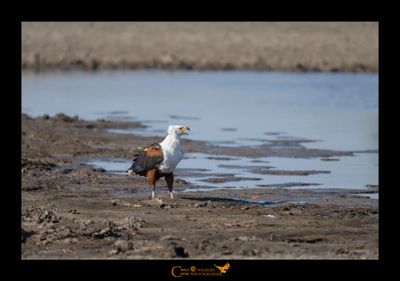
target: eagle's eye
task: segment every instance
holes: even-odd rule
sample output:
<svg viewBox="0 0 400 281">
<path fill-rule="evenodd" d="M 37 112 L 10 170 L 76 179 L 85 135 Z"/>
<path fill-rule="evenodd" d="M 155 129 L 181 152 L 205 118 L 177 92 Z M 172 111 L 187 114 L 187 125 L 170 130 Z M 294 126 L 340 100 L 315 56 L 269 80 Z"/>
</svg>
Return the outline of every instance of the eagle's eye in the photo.
<svg viewBox="0 0 400 281">
<path fill-rule="evenodd" d="M 181 135 L 186 135 L 189 133 L 186 131 L 190 130 L 189 128 L 185 126 L 182 126 L 178 128 L 180 136 Z"/>
</svg>

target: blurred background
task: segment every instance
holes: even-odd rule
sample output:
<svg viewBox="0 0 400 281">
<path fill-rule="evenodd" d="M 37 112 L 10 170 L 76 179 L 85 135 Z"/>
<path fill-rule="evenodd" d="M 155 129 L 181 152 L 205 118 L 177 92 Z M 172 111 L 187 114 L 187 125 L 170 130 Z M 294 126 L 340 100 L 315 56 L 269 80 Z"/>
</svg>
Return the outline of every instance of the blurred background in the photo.
<svg viewBox="0 0 400 281">
<path fill-rule="evenodd" d="M 378 23 L 374 22 L 206 22 L 125 22 L 23 22 L 22 27 L 22 69 L 55 67 L 66 69 L 75 67 L 88 69 L 107 68 L 156 68 L 179 69 L 231 69 L 336 71 L 369 71 L 376 72 L 378 68 Z"/>
</svg>

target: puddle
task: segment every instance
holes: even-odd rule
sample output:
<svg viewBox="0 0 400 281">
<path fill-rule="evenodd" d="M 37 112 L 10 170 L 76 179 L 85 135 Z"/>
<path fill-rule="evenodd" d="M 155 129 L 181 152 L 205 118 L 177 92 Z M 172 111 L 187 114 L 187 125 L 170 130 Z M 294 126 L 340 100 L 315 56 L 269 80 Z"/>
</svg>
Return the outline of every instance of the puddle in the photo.
<svg viewBox="0 0 400 281">
<path fill-rule="evenodd" d="M 379 193 L 356 193 L 358 194 L 354 194 L 358 196 L 362 196 L 372 199 L 377 199 L 378 201 L 379 197 Z"/>
<path fill-rule="evenodd" d="M 213 188 L 250 188 L 255 187 L 284 188 L 332 188 L 367 189 L 367 185 L 378 185 L 378 168 L 372 164 L 378 163 L 378 154 L 374 153 L 361 153 L 354 156 L 340 157 L 335 157 L 340 161 L 323 161 L 319 158 L 313 158 L 309 159 L 297 158 L 266 157 L 258 158 L 255 163 L 253 158 L 239 157 L 231 158 L 227 156 L 226 161 L 222 155 L 214 156 L 219 160 L 215 160 L 213 155 L 198 153 L 185 153 L 186 158 L 179 165 L 176 174 L 180 176 L 180 169 L 208 169 L 204 173 L 204 177 L 199 176 L 202 172 L 197 173 L 195 177 L 191 177 L 188 173 L 182 174 L 186 180 L 200 187 L 204 186 L 204 179 L 211 178 L 216 178 L 209 171 L 222 175 L 220 182 L 207 182 L 207 186 Z M 243 180 L 228 181 L 223 179 L 229 179 L 231 173 L 237 178 L 242 178 Z M 270 174 L 264 173 L 253 173 L 258 170 L 270 171 Z"/>
<path fill-rule="evenodd" d="M 313 158 L 309 159 L 297 158 L 263 157 L 256 163 L 253 158 L 239 157 L 234 158 L 222 155 L 213 155 L 201 153 L 186 153 L 185 158 L 181 161 L 175 174 L 177 178 L 182 178 L 196 186 L 196 190 L 207 190 L 229 188 L 282 188 L 321 189 L 325 188 L 332 189 L 352 189 L 369 190 L 378 185 L 378 170 L 376 165 L 373 170 L 364 168 L 378 161 L 378 155 L 374 153 L 361 153 L 354 156 L 338 157 L 338 161 L 323 161 L 319 158 Z M 119 158 L 102 158 L 91 160 L 85 163 L 102 168 L 111 173 L 124 174 L 131 164 L 131 160 Z M 254 171 L 271 171 L 265 174 Z"/>
<path fill-rule="evenodd" d="M 91 165 L 97 168 L 102 168 L 106 170 L 107 172 L 117 174 L 126 174 L 126 170 L 131 166 L 132 160 L 130 160 L 122 158 L 98 158 L 96 159 L 92 159 L 85 162 L 84 163 L 84 164 Z"/>
</svg>

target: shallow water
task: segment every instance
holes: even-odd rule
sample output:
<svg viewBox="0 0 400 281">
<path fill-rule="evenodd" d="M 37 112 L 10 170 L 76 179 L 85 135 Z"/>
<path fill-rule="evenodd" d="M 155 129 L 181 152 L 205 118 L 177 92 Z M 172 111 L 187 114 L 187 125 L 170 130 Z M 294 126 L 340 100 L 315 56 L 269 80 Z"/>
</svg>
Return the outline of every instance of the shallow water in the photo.
<svg viewBox="0 0 400 281">
<path fill-rule="evenodd" d="M 377 154 L 373 153 L 361 153 L 354 157 L 338 157 L 339 161 L 322 161 L 318 158 L 305 159 L 299 158 L 295 158 L 265 157 L 257 159 L 264 162 L 254 162 L 252 158 L 205 154 L 201 153 L 186 153 L 184 159 L 180 162 L 179 167 L 176 172 L 176 177 L 183 178 L 197 187 L 197 189 L 206 188 L 253 188 L 259 186 L 274 188 L 284 187 L 287 188 L 331 188 L 366 189 L 366 185 L 377 185 L 378 171 L 377 158 Z M 95 166 L 103 168 L 112 173 L 123 174 L 130 165 L 131 161 L 127 159 L 115 158 L 102 158 L 91 160 L 85 163 Z M 326 171 L 323 173 L 319 173 L 307 175 L 285 175 L 265 174 L 253 173 L 252 168 L 261 168 L 266 167 L 271 170 L 305 171 Z M 211 182 L 203 181 L 210 178 L 223 179 L 227 181 L 221 182 Z M 368 163 L 375 163 L 375 170 L 366 169 L 370 164 Z M 245 180 L 236 180 L 241 178 Z"/>
<path fill-rule="evenodd" d="M 252 180 L 230 181 L 223 183 L 206 183 L 202 181 L 205 177 L 185 177 L 185 179 L 197 185 L 206 185 L 216 187 L 230 187 L 243 188 L 267 185 L 273 187 L 285 186 L 287 188 L 341 188 L 364 189 L 367 184 L 372 184 L 377 185 L 378 173 L 377 161 L 378 162 L 377 154 L 373 153 L 367 153 L 359 154 L 355 157 L 337 157 L 340 161 L 322 161 L 318 158 L 305 159 L 299 158 L 292 158 L 270 157 L 260 158 L 257 160 L 268 161 L 268 163 L 258 163 L 250 162 L 254 159 L 243 157 L 236 157 L 231 160 L 212 160 L 208 154 L 195 153 L 185 154 L 189 158 L 182 160 L 179 166 L 180 169 L 188 168 L 191 169 L 209 169 L 214 173 L 234 173 L 236 177 L 253 178 L 260 178 L 260 180 Z M 265 166 L 271 166 L 270 170 L 307 171 L 328 171 L 329 173 L 319 173 L 307 175 L 287 175 L 265 174 L 255 173 L 244 167 L 262 167 Z M 375 163 L 375 169 L 368 169 L 371 163 Z M 243 168 L 229 168 L 228 165 L 237 166 L 243 166 Z M 179 169 L 176 174 L 179 175 Z"/>
<path fill-rule="evenodd" d="M 22 73 L 22 111 L 32 116 L 47 114 L 52 115 L 61 112 L 87 119 L 137 120 L 149 126 L 145 129 L 125 130 L 109 130 L 114 133 L 127 133 L 163 136 L 168 124 L 184 124 L 191 127 L 190 139 L 201 140 L 224 146 L 259 145 L 275 140 L 296 138 L 316 141 L 302 143 L 304 147 L 355 151 L 378 150 L 378 75 L 358 73 L 292 73 L 243 71 L 217 72 L 178 71 L 174 72 L 160 71 L 106 71 L 102 72 L 78 72 L 34 74 Z M 197 185 L 217 188 L 226 187 L 242 188 L 260 185 L 284 185 L 289 183 L 318 184 L 300 188 L 352 188 L 363 189 L 368 184 L 378 185 L 378 153 L 361 153 L 351 157 L 337 157 L 340 161 L 321 161 L 317 159 L 271 158 L 258 159 L 269 163 L 253 163 L 253 159 L 236 157 L 232 160 L 208 160 L 209 155 L 188 155 L 179 165 L 179 169 L 210 169 L 214 173 L 233 173 L 236 177 L 257 178 L 261 180 L 249 179 L 219 183 L 212 183 L 201 181 L 212 176 L 194 177 L 188 176 L 187 180 Z M 330 172 L 303 176 L 266 175 L 251 172 L 247 169 L 220 165 L 261 166 L 272 166 L 279 170 L 313 170 Z M 110 159 L 94 163 L 112 172 L 123 173 L 130 164 L 129 160 L 120 159 L 109 166 Z M 291 189 L 300 187 L 292 184 Z"/>
<path fill-rule="evenodd" d="M 358 193 L 355 195 L 359 196 L 363 196 L 368 198 L 373 199 L 379 200 L 379 193 Z"/>
<path fill-rule="evenodd" d="M 319 142 L 304 144 L 308 147 L 341 150 L 357 150 L 378 149 L 378 74 L 330 73 L 292 73 L 237 71 L 228 72 L 166 71 L 114 71 L 97 73 L 85 72 L 51 73 L 42 74 L 22 73 L 22 111 L 34 116 L 45 114 L 53 115 L 60 112 L 88 119 L 104 118 L 109 119 L 144 121 L 149 128 L 142 130 L 134 130 L 136 134 L 159 135 L 164 133 L 168 123 L 185 124 L 192 128 L 190 138 L 231 145 L 254 145 L 258 142 L 245 139 L 274 139 L 278 136 L 269 133 L 281 132 L 285 135 L 308 139 L 319 140 Z"/>
<path fill-rule="evenodd" d="M 107 158 L 102 158 L 98 159 L 92 159 L 84 163 L 86 164 L 105 169 L 108 172 L 116 174 L 125 174 L 127 169 L 130 167 L 131 161 L 128 160 L 123 158 L 111 158 L 113 159 Z"/>
</svg>

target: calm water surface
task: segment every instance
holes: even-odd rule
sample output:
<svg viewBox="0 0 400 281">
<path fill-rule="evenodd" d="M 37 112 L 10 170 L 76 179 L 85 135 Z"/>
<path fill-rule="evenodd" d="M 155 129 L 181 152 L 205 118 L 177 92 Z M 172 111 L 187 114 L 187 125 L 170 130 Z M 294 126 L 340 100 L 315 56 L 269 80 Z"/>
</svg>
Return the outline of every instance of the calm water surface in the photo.
<svg viewBox="0 0 400 281">
<path fill-rule="evenodd" d="M 164 135 L 168 124 L 184 124 L 191 127 L 190 139 L 201 140 L 225 146 L 258 145 L 269 140 L 296 138 L 318 140 L 303 144 L 309 148 L 320 148 L 357 151 L 378 150 L 378 74 L 328 73 L 294 73 L 235 71 L 230 72 L 164 71 L 106 71 L 97 73 L 85 72 L 63 72 L 40 74 L 22 73 L 22 111 L 32 116 L 47 114 L 52 115 L 61 112 L 87 119 L 137 120 L 143 122 L 148 128 L 133 130 L 114 130 L 115 133 L 131 133 L 145 135 Z M 362 188 L 367 184 L 378 184 L 378 153 L 360 153 L 353 157 L 340 157 L 339 161 L 325 162 L 316 159 L 266 158 L 276 169 L 328 170 L 332 173 L 297 177 L 250 174 L 242 169 L 228 169 L 220 167 L 221 161 L 216 164 L 208 159 L 203 161 L 204 155 L 193 155 L 181 162 L 179 168 L 198 168 L 212 165 L 214 172 L 232 172 L 239 176 L 263 178 L 257 181 L 244 181 L 215 184 L 216 187 L 223 186 L 245 187 L 260 184 L 293 182 L 299 180 L 328 187 Z M 252 159 L 240 158 L 230 164 L 249 164 Z M 193 183 L 204 184 L 199 178 L 192 178 Z M 119 166 L 123 160 L 117 160 Z"/>
</svg>

